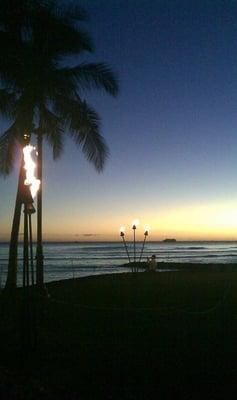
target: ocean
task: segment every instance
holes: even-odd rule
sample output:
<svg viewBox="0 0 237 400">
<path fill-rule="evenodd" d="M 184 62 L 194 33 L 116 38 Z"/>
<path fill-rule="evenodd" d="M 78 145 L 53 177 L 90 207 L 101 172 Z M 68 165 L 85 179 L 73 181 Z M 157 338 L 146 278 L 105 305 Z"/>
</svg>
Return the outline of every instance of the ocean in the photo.
<svg viewBox="0 0 237 400">
<path fill-rule="evenodd" d="M 46 242 L 44 246 L 45 282 L 100 274 L 124 272 L 130 271 L 130 268 L 125 268 L 121 266 L 128 261 L 123 242 Z M 143 260 L 155 253 L 158 261 L 167 262 L 174 262 L 201 263 L 204 265 L 210 263 L 237 263 L 237 241 L 229 242 L 210 242 L 204 241 L 165 243 L 163 242 L 148 242 L 145 245 L 142 261 Z M 6 278 L 9 243 L 0 243 L 0 287 L 4 286 Z M 18 284 L 22 285 L 22 246 L 20 243 L 19 248 L 19 263 Z M 136 258 L 139 259 L 142 247 L 142 242 L 136 243 Z M 133 243 L 128 243 L 128 249 L 132 261 L 134 256 L 133 251 Z"/>
</svg>

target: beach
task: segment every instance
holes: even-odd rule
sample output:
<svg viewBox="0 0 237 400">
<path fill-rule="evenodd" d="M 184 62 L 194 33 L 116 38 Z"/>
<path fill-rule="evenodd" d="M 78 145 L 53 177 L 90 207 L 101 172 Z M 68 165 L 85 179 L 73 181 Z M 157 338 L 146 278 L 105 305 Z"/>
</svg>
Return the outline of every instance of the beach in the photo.
<svg viewBox="0 0 237 400">
<path fill-rule="evenodd" d="M 49 298 L 41 298 L 30 297 L 30 308 L 27 329 L 31 332 L 28 343 L 24 343 L 23 332 L 27 335 L 26 327 L 22 321 L 24 299 L 20 288 L 15 298 L 6 303 L 1 295 L 1 366 L 0 371 L 3 383 L 0 390 L 7 391 L 4 398 L 19 399 L 60 399 L 141 399 L 154 398 L 171 399 L 175 396 L 190 399 L 200 399 L 200 396 L 211 399 L 232 398 L 229 394 L 235 388 L 237 357 L 236 341 L 237 321 L 236 317 L 237 295 L 237 271 L 234 265 L 213 265 L 204 269 L 203 264 L 189 269 L 187 265 L 180 265 L 181 269 L 168 272 L 111 274 L 52 282 L 47 284 Z M 33 336 L 36 340 L 29 346 Z"/>
</svg>

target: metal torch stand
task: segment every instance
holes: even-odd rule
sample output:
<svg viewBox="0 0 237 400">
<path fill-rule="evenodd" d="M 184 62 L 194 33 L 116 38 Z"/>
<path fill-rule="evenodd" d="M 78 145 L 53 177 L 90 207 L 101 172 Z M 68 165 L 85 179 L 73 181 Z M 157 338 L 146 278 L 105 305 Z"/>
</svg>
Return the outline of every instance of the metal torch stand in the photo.
<svg viewBox="0 0 237 400">
<path fill-rule="evenodd" d="M 23 284 L 22 307 L 22 349 L 26 354 L 35 347 L 36 343 L 36 325 L 34 309 L 34 295 L 33 291 L 34 279 L 33 251 L 32 236 L 32 223 L 31 216 L 35 211 L 33 204 L 33 200 L 31 197 L 31 202 L 24 202 L 24 234 L 23 257 Z M 30 266 L 31 268 L 31 280 L 32 286 L 30 289 Z"/>
<path fill-rule="evenodd" d="M 121 230 L 120 235 L 123 241 L 124 246 L 127 254 L 128 260 L 131 265 L 131 271 L 134 272 L 138 272 L 139 269 L 137 264 L 136 261 L 136 225 L 134 224 L 132 228 L 133 230 L 133 262 L 131 262 L 127 246 L 125 239 L 125 234 L 123 230 Z M 148 230 L 147 229 L 144 233 L 144 238 L 143 242 L 139 259 L 139 263 L 140 263 L 143 255 L 144 249 L 145 244 L 147 239 L 148 234 Z"/>
<path fill-rule="evenodd" d="M 143 242 L 140 256 L 139 261 L 140 263 L 143 255 L 144 249 L 144 248 L 148 234 L 148 231 L 145 231 L 144 235 L 144 239 Z"/>
<path fill-rule="evenodd" d="M 132 272 L 137 272 L 136 261 L 136 225 L 133 225 L 132 230 L 133 228 L 133 248 L 134 260 L 132 266 Z"/>
</svg>

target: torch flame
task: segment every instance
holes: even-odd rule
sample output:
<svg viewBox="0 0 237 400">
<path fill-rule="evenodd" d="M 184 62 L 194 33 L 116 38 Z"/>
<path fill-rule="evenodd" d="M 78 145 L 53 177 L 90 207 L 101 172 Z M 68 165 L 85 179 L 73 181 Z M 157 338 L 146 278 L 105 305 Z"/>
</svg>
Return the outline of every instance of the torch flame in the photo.
<svg viewBox="0 0 237 400">
<path fill-rule="evenodd" d="M 32 145 L 28 145 L 23 148 L 24 160 L 25 163 L 24 167 L 26 171 L 26 178 L 24 182 L 25 185 L 29 185 L 32 197 L 33 198 L 34 198 L 39 188 L 40 184 L 40 180 L 38 180 L 35 176 L 36 163 L 33 161 L 31 153 L 36 150 L 35 149 Z"/>
<path fill-rule="evenodd" d="M 144 231 L 149 233 L 150 229 L 150 226 L 149 225 L 145 225 L 144 227 Z"/>
<path fill-rule="evenodd" d="M 139 219 L 135 219 L 134 221 L 133 219 L 132 226 L 136 226 L 137 227 L 138 226 L 140 222 Z"/>
<path fill-rule="evenodd" d="M 122 226 L 120 228 L 120 234 L 121 232 L 124 233 L 125 232 L 125 228 L 126 227 Z"/>
</svg>

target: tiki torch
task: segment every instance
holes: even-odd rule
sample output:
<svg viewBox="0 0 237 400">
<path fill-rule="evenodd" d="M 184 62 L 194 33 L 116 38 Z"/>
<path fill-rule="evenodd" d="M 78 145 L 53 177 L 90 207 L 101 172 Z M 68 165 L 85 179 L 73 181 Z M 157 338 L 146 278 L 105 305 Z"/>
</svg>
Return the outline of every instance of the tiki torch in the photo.
<svg viewBox="0 0 237 400">
<path fill-rule="evenodd" d="M 25 351 L 29 351 L 34 345 L 36 341 L 36 329 L 35 314 L 33 308 L 33 296 L 31 299 L 31 294 L 29 290 L 30 282 L 30 271 L 29 266 L 31 266 L 31 278 L 32 286 L 34 283 L 33 256 L 32 233 L 32 226 L 31 215 L 36 212 L 33 203 L 33 199 L 40 185 L 40 181 L 36 179 L 34 173 L 36 165 L 31 156 L 31 153 L 35 150 L 33 146 L 27 144 L 23 149 L 25 176 L 24 184 L 22 186 L 22 196 L 21 201 L 24 206 L 24 236 L 23 259 L 23 289 L 24 287 L 22 306 L 22 345 Z M 30 249 L 30 265 L 29 262 L 29 247 Z"/>
<path fill-rule="evenodd" d="M 23 197 L 22 202 L 24 205 L 24 254 L 23 283 L 24 287 L 26 282 L 29 287 L 29 255 L 28 248 L 30 244 L 31 274 L 32 286 L 34 283 L 33 258 L 32 232 L 32 227 L 31 214 L 35 213 L 35 209 L 33 205 L 34 198 L 39 188 L 40 182 L 35 176 L 36 165 L 32 158 L 31 154 L 35 149 L 34 147 L 28 144 L 23 149 L 24 161 L 25 163 L 24 168 L 26 172 L 26 178 L 24 182 Z"/>
<path fill-rule="evenodd" d="M 30 187 L 25 185 L 23 197 L 24 211 L 24 237 L 23 260 L 23 287 L 27 286 L 28 288 L 29 286 L 29 246 L 30 244 L 30 249 L 31 271 L 31 276 L 32 286 L 34 281 L 33 274 L 34 274 L 33 269 L 33 259 L 32 236 L 32 225 L 31 216 L 34 212 L 35 214 L 35 209 L 33 205 L 33 199 L 30 192 Z"/>
<path fill-rule="evenodd" d="M 127 255 L 129 262 L 130 264 L 130 257 L 128 252 L 127 245 L 125 239 L 125 227 L 121 227 L 120 230 L 120 235 L 123 241 Z"/>
<path fill-rule="evenodd" d="M 146 226 L 144 228 L 144 238 L 141 252 L 139 260 L 140 263 L 143 253 L 145 244 L 147 237 L 149 233 L 149 228 L 150 227 Z"/>
<path fill-rule="evenodd" d="M 133 237 L 133 242 L 134 258 L 134 262 L 136 262 L 136 229 L 139 224 L 139 220 L 137 219 L 133 221 L 132 224 L 132 228 L 134 232 Z"/>
</svg>

